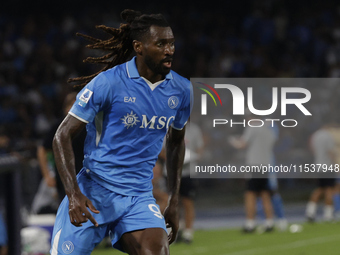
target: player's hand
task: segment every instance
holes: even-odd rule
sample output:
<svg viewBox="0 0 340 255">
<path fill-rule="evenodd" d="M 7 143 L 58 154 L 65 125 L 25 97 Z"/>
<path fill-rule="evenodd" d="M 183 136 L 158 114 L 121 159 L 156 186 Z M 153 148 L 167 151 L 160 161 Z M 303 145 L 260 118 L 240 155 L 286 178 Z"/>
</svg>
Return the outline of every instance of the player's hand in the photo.
<svg viewBox="0 0 340 255">
<path fill-rule="evenodd" d="M 169 232 L 168 237 L 169 244 L 172 244 L 176 239 L 179 227 L 179 219 L 178 206 L 176 205 L 172 205 L 171 202 L 167 208 L 166 208 L 164 212 L 164 216 L 166 224 L 166 228 L 171 228 L 170 234 Z"/>
<path fill-rule="evenodd" d="M 75 193 L 68 197 L 69 199 L 69 215 L 71 223 L 75 226 L 78 227 L 82 226 L 82 222 L 83 224 L 89 220 L 98 228 L 98 224 L 92 215 L 87 208 L 88 208 L 94 213 L 98 214 L 99 212 L 93 205 L 91 201 L 84 195 L 80 192 L 79 193 Z"/>
</svg>

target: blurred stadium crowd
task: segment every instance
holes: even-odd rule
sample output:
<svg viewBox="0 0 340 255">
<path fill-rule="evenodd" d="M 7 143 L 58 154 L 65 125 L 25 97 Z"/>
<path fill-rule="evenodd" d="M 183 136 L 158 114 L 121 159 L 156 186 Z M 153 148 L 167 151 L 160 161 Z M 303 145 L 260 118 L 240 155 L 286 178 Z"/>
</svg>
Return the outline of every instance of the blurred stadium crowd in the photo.
<svg viewBox="0 0 340 255">
<path fill-rule="evenodd" d="M 204 8 L 196 4 L 182 3 L 183 5 L 160 3 L 148 7 L 137 2 L 129 7 L 146 12 L 163 12 L 174 30 L 176 40 L 176 51 L 173 69 L 187 78 L 196 77 L 340 77 L 340 6 L 334 1 L 323 1 L 317 4 L 309 1 L 296 1 L 270 0 L 249 1 L 226 1 L 217 5 Z M 84 58 L 97 53 L 85 48 L 86 42 L 75 36 L 76 31 L 101 37 L 106 35 L 95 29 L 95 25 L 104 24 L 110 26 L 118 26 L 120 22 L 119 14 L 125 7 L 122 3 L 112 4 L 96 1 L 98 5 L 74 4 L 64 9 L 60 6 L 40 11 L 38 7 L 29 14 L 23 10 L 17 13 L 1 11 L 0 22 L 0 153 L 20 152 L 26 160 L 35 159 L 37 145 L 55 122 L 62 116 L 61 105 L 66 94 L 76 89 L 66 82 L 68 78 L 92 73 L 99 67 L 81 63 Z M 282 129 L 281 136 L 283 140 L 280 153 L 290 147 L 308 155 L 308 136 L 318 128 L 318 123 L 310 123 L 306 122 L 294 133 Z M 323 112 L 336 112 L 339 107 L 339 99 L 340 89 L 333 86 L 332 90 L 321 90 L 317 94 L 312 107 L 317 108 L 321 116 Z M 332 102 L 328 108 L 322 107 L 324 101 Z M 34 161 L 30 161 L 32 167 L 38 167 Z M 29 185 L 32 190 L 33 195 L 37 188 Z M 206 137 L 208 149 L 210 137 Z M 29 172 L 26 177 L 34 173 Z"/>
</svg>

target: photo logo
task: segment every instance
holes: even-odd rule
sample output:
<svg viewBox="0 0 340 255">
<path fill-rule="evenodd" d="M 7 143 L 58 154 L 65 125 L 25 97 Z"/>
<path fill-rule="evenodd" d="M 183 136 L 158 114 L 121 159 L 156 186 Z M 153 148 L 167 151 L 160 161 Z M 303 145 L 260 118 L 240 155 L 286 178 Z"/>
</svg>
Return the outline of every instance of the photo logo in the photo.
<svg viewBox="0 0 340 255">
<path fill-rule="evenodd" d="M 216 82 L 213 86 L 207 84 L 199 81 L 195 81 L 196 84 L 204 85 L 206 87 L 200 87 L 198 88 L 206 93 L 201 94 L 201 116 L 208 114 L 207 94 L 210 96 L 216 107 L 218 104 L 215 95 L 219 101 L 221 106 L 223 106 L 220 94 L 227 92 L 231 97 L 232 106 L 226 106 L 228 107 L 232 107 L 232 116 L 243 116 L 248 115 L 246 119 L 237 122 L 232 119 L 213 119 L 213 127 L 220 125 L 230 124 L 231 127 L 236 124 L 245 126 L 258 127 L 263 126 L 266 121 L 271 123 L 271 126 L 274 126 L 274 122 L 278 122 L 284 127 L 295 127 L 298 123 L 296 119 L 275 119 L 265 118 L 274 113 L 281 116 L 287 116 L 287 109 L 296 109 L 307 117 L 312 115 L 305 105 L 307 103 L 311 100 L 311 94 L 308 89 L 300 87 L 266 87 L 264 91 L 262 86 L 262 93 L 266 93 L 266 99 L 271 103 L 269 107 L 265 105 L 264 109 L 259 109 L 254 106 L 254 101 L 261 103 L 261 98 L 254 95 L 253 87 L 245 87 L 244 83 L 242 87 L 243 91 L 239 86 L 232 84 Z M 249 119 L 249 114 L 256 116 L 262 116 L 257 119 Z M 215 91 L 219 89 L 219 93 Z M 222 110 L 218 112 L 224 112 Z"/>
<path fill-rule="evenodd" d="M 207 96 L 206 94 L 202 94 L 201 97 L 201 105 L 202 103 L 201 112 L 202 115 L 206 115 L 207 113 Z M 222 107 L 222 102 L 220 97 L 216 90 L 214 88 L 207 84 L 200 82 L 196 82 L 203 85 L 210 89 L 217 97 Z M 198 88 L 200 89 L 207 93 L 213 100 L 215 104 L 216 107 L 217 105 L 216 101 L 214 97 L 211 93 L 211 92 L 204 88 L 200 88 L 202 87 Z"/>
<path fill-rule="evenodd" d="M 292 104 L 296 106 L 305 115 L 312 115 L 305 107 L 303 104 L 308 102 L 311 98 L 311 92 L 304 88 L 290 87 L 282 87 L 281 90 L 281 115 L 286 115 L 286 109 L 288 104 Z M 215 88 L 220 89 L 227 89 L 231 92 L 233 100 L 233 115 L 245 115 L 245 97 L 241 89 L 234 85 L 230 84 L 214 84 Z M 248 86 L 247 91 L 247 104 L 249 111 L 255 115 L 265 116 L 274 113 L 278 106 L 278 88 L 273 86 L 272 90 L 272 105 L 270 109 L 264 110 L 259 110 L 254 108 L 253 101 L 253 88 Z M 202 95 L 201 110 L 202 115 L 206 115 L 207 113 L 206 95 Z M 286 97 L 290 93 L 299 93 L 304 95 L 305 97 L 297 99 L 290 99 Z M 221 100 L 215 89 L 208 85 L 204 84 L 204 85 L 209 87 L 218 97 L 222 106 Z M 210 95 L 214 101 L 215 105 L 217 105 L 215 100 L 211 93 L 205 89 L 200 88 Z"/>
</svg>

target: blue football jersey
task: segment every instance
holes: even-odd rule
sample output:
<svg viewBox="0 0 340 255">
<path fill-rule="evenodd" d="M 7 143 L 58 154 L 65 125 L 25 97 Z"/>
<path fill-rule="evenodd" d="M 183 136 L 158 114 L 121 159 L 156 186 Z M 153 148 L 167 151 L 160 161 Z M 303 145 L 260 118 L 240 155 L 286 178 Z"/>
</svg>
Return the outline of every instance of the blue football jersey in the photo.
<svg viewBox="0 0 340 255">
<path fill-rule="evenodd" d="M 99 74 L 78 93 L 76 101 L 71 109 L 69 114 L 86 123 L 87 135 L 84 147 L 84 166 L 90 174 L 92 178 L 108 189 L 120 194 L 134 196 L 152 193 L 152 188 L 153 168 L 162 147 L 163 140 L 170 126 L 176 129 L 182 129 L 185 125 L 191 112 L 192 88 L 190 81 L 172 71 L 167 74 L 164 81 L 155 87 L 151 87 L 139 74 L 134 59 Z"/>
</svg>

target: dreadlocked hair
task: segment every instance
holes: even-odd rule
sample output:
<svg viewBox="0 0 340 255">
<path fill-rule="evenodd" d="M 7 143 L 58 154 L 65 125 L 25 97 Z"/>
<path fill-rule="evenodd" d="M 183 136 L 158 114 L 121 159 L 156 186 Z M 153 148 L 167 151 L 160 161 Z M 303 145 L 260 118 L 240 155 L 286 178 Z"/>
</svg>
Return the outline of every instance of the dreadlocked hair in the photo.
<svg viewBox="0 0 340 255">
<path fill-rule="evenodd" d="M 100 57 L 88 57 L 82 62 L 96 64 L 103 64 L 106 66 L 99 71 L 91 75 L 68 79 L 68 83 L 76 82 L 80 83 L 74 86 L 77 87 L 83 87 L 100 73 L 127 61 L 133 51 L 133 46 L 132 44 L 133 40 L 142 41 L 149 32 L 151 26 L 153 25 L 163 27 L 167 27 L 169 26 L 164 17 L 160 14 L 142 14 L 137 11 L 126 9 L 121 13 L 121 17 L 127 24 L 121 24 L 119 28 L 108 27 L 104 25 L 99 25 L 95 27 L 111 35 L 111 38 L 104 40 L 99 39 L 80 33 L 75 34 L 93 43 L 86 45 L 86 47 L 92 49 L 97 49 L 109 52 Z"/>
</svg>

